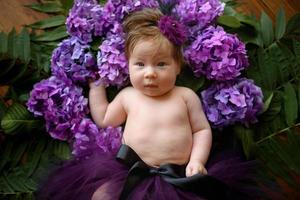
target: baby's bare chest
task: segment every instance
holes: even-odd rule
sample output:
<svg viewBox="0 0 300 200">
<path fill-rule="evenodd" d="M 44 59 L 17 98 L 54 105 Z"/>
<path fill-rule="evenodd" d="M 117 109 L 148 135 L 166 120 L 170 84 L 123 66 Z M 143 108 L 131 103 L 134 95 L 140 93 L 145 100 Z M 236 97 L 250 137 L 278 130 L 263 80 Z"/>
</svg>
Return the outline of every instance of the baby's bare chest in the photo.
<svg viewBox="0 0 300 200">
<path fill-rule="evenodd" d="M 136 102 L 132 105 L 128 114 L 128 118 L 136 118 L 134 119 L 141 124 L 147 123 L 145 124 L 162 125 L 174 125 L 182 123 L 188 123 L 188 112 L 187 107 L 184 101 L 179 98 L 173 98 L 175 99 L 170 99 L 163 101 L 153 101 L 149 100 L 139 101 Z"/>
</svg>

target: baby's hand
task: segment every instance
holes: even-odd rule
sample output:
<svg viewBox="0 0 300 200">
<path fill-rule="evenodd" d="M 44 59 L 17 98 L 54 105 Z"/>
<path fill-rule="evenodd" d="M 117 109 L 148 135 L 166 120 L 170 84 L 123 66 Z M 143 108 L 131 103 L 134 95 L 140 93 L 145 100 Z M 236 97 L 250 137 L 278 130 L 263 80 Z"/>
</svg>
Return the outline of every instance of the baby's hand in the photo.
<svg viewBox="0 0 300 200">
<path fill-rule="evenodd" d="M 186 169 L 186 177 L 192 176 L 198 173 L 200 173 L 204 175 L 208 174 L 207 173 L 207 171 L 204 166 L 201 162 L 191 161 L 190 161 L 187 166 Z"/>
</svg>

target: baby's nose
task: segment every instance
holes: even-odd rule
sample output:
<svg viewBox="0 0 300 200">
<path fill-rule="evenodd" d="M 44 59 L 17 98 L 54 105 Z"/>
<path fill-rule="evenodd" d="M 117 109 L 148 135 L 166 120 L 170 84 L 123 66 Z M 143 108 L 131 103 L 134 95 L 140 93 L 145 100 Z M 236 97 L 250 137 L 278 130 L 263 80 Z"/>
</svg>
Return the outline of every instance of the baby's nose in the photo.
<svg viewBox="0 0 300 200">
<path fill-rule="evenodd" d="M 144 75 L 146 79 L 147 78 L 156 78 L 157 76 L 156 72 L 155 71 L 152 67 L 148 67 Z"/>
</svg>

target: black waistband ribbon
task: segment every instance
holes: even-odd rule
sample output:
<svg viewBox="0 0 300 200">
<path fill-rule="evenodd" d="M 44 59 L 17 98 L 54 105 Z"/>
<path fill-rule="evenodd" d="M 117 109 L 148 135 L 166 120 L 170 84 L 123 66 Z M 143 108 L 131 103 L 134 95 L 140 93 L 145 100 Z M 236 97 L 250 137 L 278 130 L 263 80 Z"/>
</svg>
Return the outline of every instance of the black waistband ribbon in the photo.
<svg viewBox="0 0 300 200">
<path fill-rule="evenodd" d="M 128 146 L 123 144 L 117 154 L 116 159 L 130 168 L 128 174 L 127 178 L 124 185 L 121 193 L 120 200 L 127 200 L 134 188 L 144 180 L 151 176 L 158 175 L 165 181 L 179 188 L 193 192 L 202 197 L 210 200 L 219 199 L 225 200 L 230 198 L 230 200 L 235 199 L 232 191 L 226 184 L 219 180 L 211 176 L 198 174 L 188 177 L 184 177 L 185 170 L 185 166 L 182 166 L 174 164 L 166 164 L 162 165 L 158 168 L 152 167 L 143 162 L 133 149 Z"/>
</svg>

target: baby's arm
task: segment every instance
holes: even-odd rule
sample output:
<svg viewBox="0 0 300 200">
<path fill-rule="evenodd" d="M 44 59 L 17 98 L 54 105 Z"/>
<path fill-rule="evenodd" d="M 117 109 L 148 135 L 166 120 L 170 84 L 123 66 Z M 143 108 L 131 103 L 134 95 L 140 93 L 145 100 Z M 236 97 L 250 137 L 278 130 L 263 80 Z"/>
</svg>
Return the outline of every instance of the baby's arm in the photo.
<svg viewBox="0 0 300 200">
<path fill-rule="evenodd" d="M 198 173 L 207 174 L 207 172 L 204 166 L 208 158 L 210 152 L 212 140 L 212 135 L 210 126 L 202 108 L 200 100 L 198 96 L 191 90 L 187 89 L 184 94 L 184 98 L 186 102 L 188 110 L 190 122 L 193 134 L 193 144 L 189 162 L 186 168 L 186 176 L 191 176 Z"/>
<path fill-rule="evenodd" d="M 126 119 L 126 113 L 124 109 L 123 102 L 124 91 L 121 91 L 114 99 L 111 103 L 108 103 L 106 95 L 105 87 L 101 84 L 97 86 L 97 85 L 93 82 L 89 84 L 90 88 L 89 95 L 89 103 L 90 107 L 91 115 L 94 121 L 99 127 L 104 128 L 108 126 L 117 126 L 123 123 Z"/>
</svg>

